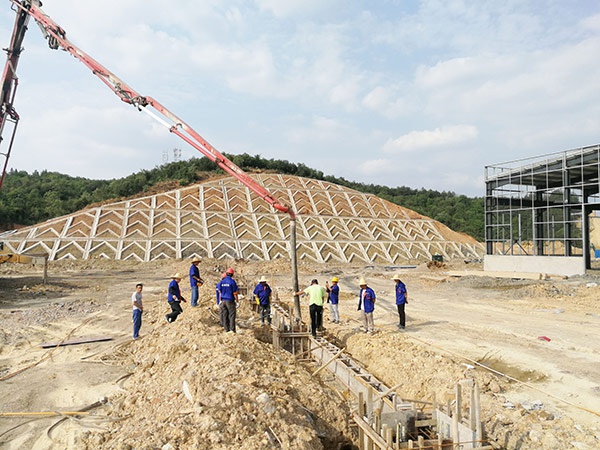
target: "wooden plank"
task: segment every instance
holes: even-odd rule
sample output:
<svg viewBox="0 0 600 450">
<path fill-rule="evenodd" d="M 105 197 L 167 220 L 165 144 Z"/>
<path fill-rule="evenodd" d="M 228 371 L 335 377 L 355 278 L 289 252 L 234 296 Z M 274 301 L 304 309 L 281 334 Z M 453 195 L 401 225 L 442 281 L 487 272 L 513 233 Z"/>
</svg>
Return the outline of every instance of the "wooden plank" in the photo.
<svg viewBox="0 0 600 450">
<path fill-rule="evenodd" d="M 43 348 L 48 348 L 60 346 L 76 345 L 85 343 L 98 342 L 109 341 L 114 339 L 109 336 L 101 336 L 99 337 L 94 337 L 80 338 L 62 341 L 46 343 L 39 344 Z"/>
<path fill-rule="evenodd" d="M 415 420 L 415 427 L 419 428 L 422 427 L 433 427 L 437 425 L 437 420 L 434 418 L 430 419 L 422 420 Z"/>
<path fill-rule="evenodd" d="M 326 367 L 343 353 L 344 350 L 345 352 L 345 347 L 344 347 L 335 354 L 329 361 L 324 364 L 321 365 L 317 370 L 313 372 L 311 376 L 313 377 Z"/>
<path fill-rule="evenodd" d="M 386 450 L 393 450 L 393 448 L 387 444 L 385 440 L 377 433 L 373 429 L 358 413 L 355 412 L 351 415 L 354 421 L 369 439 L 371 444 L 377 445 L 379 449 Z"/>
<path fill-rule="evenodd" d="M 76 412 L 68 411 L 63 412 L 57 411 L 43 411 L 41 412 L 6 412 L 0 413 L 0 417 L 37 417 L 44 416 L 48 417 L 57 416 L 68 416 L 87 415 L 91 414 L 89 412 L 77 411 Z"/>
<path fill-rule="evenodd" d="M 366 412 L 365 410 L 364 397 L 363 392 L 358 392 L 358 417 L 364 417 Z M 359 427 L 359 450 L 364 450 L 365 446 L 365 434 L 362 426 L 355 421 L 355 422 Z"/>
</svg>

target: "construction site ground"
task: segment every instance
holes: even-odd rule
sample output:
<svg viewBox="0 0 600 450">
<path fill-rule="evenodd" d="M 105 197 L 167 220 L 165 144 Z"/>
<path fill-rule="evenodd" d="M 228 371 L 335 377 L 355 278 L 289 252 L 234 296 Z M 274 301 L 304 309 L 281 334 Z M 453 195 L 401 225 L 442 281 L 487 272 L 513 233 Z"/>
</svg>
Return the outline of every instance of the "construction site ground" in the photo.
<svg viewBox="0 0 600 450">
<path fill-rule="evenodd" d="M 98 260 L 50 262 L 48 284 L 42 284 L 41 268 L 8 264 L 0 265 L 0 414 L 0 449 L 332 449 L 351 449 L 356 442 L 347 392 L 331 384 L 326 369 L 313 377 L 316 365 L 285 352 L 272 350 L 269 328 L 262 326 L 247 294 L 239 307 L 238 333 L 224 333 L 214 317 L 214 286 L 228 264 L 235 268 L 239 284 L 251 289 L 262 274 L 268 277 L 278 302 L 291 306 L 293 288 L 289 261 L 260 262 L 203 260 L 199 267 L 206 284 L 200 288 L 200 307 L 183 304 L 184 312 L 174 324 L 165 322 L 167 286 L 174 272 L 188 273 L 189 263 L 179 260 L 165 260 L 148 263 Z M 485 436 L 501 449 L 600 449 L 600 308 L 600 279 L 592 275 L 567 279 L 526 280 L 473 276 L 450 277 L 449 270 L 481 270 L 481 264 L 456 261 L 434 266 L 421 264 L 411 268 L 368 266 L 299 264 L 301 288 L 316 277 L 322 285 L 333 276 L 340 277 L 342 324 L 331 324 L 326 306 L 324 334 L 388 386 L 395 386 L 402 399 L 445 402 L 461 379 L 474 378 L 480 386 Z M 377 294 L 374 335 L 362 333 L 357 310 L 357 280 L 363 275 Z M 406 330 L 399 331 L 391 277 L 396 270 L 402 273 L 409 292 Z M 130 298 L 137 282 L 144 283 L 144 313 L 140 339 L 133 341 Z M 42 348 L 40 344 L 87 338 L 112 338 L 95 342 Z M 189 285 L 184 277 L 182 294 L 189 298 Z M 302 299 L 304 321 L 308 319 L 306 299 Z"/>
</svg>

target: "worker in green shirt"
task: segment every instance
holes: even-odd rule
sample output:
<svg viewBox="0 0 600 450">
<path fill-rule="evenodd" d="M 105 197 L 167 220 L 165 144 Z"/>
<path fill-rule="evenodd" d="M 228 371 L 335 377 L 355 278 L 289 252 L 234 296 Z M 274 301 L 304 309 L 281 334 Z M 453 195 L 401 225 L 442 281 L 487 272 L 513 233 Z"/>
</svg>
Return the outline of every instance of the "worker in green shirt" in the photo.
<svg viewBox="0 0 600 450">
<path fill-rule="evenodd" d="M 316 331 L 322 329 L 323 305 L 327 295 L 325 288 L 319 285 L 317 279 L 313 279 L 310 286 L 303 290 L 295 293 L 294 295 L 307 295 L 309 298 L 309 310 L 311 321 L 311 333 L 313 337 L 316 337 Z"/>
</svg>

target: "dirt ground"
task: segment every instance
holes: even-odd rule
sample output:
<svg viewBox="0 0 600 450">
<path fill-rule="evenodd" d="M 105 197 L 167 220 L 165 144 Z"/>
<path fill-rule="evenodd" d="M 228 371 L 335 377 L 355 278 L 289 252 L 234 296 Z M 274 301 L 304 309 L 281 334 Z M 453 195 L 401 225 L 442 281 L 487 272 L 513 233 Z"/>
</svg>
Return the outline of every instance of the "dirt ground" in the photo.
<svg viewBox="0 0 600 450">
<path fill-rule="evenodd" d="M 251 289 L 262 274 L 268 278 L 278 301 L 288 305 L 293 300 L 289 262 L 203 261 L 199 267 L 207 283 L 200 289 L 201 305 L 195 309 L 184 303 L 184 312 L 175 323 L 166 323 L 166 288 L 174 272 L 188 273 L 188 262 L 171 260 L 151 263 L 100 261 L 50 262 L 48 284 L 41 284 L 41 269 L 23 265 L 0 265 L 0 449 L 307 449 L 348 450 L 357 442 L 346 400 L 326 384 L 326 370 L 313 378 L 314 363 L 296 361 L 290 353 L 272 351 L 268 329 L 261 326 L 247 298 L 241 303 L 237 334 L 223 332 L 214 316 L 214 285 L 228 264 L 235 268 L 238 284 Z M 341 346 L 389 387 L 402 383 L 397 391 L 402 398 L 428 400 L 445 398 L 459 381 L 472 377 L 480 385 L 485 437 L 499 449 L 600 449 L 600 278 L 591 276 L 539 281 L 511 280 L 472 276 L 450 277 L 447 269 L 480 270 L 480 265 L 459 261 L 431 269 L 425 264 L 409 269 L 340 265 L 300 265 L 300 286 L 305 287 L 313 277 L 323 283 L 334 275 L 340 277 L 342 324 L 331 324 L 325 311 L 326 336 Z M 364 276 L 376 292 L 375 335 L 362 334 L 356 310 L 359 276 Z M 398 331 L 391 277 L 396 269 L 402 273 L 409 292 L 406 330 Z M 141 339 L 131 340 L 131 297 L 137 282 L 144 282 L 144 312 Z M 91 336 L 110 340 L 42 349 L 41 344 Z M 189 297 L 189 284 L 182 280 L 183 295 Z"/>
</svg>

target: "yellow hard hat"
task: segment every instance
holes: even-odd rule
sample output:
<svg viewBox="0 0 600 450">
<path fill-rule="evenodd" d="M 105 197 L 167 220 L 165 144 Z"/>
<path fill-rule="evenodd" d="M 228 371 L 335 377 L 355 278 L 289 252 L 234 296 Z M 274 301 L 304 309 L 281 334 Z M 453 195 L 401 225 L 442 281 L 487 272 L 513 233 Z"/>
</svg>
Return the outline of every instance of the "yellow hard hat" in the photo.
<svg viewBox="0 0 600 450">
<path fill-rule="evenodd" d="M 338 282 L 339 281 L 338 277 L 333 277 L 332 280 L 332 282 Z"/>
</svg>

